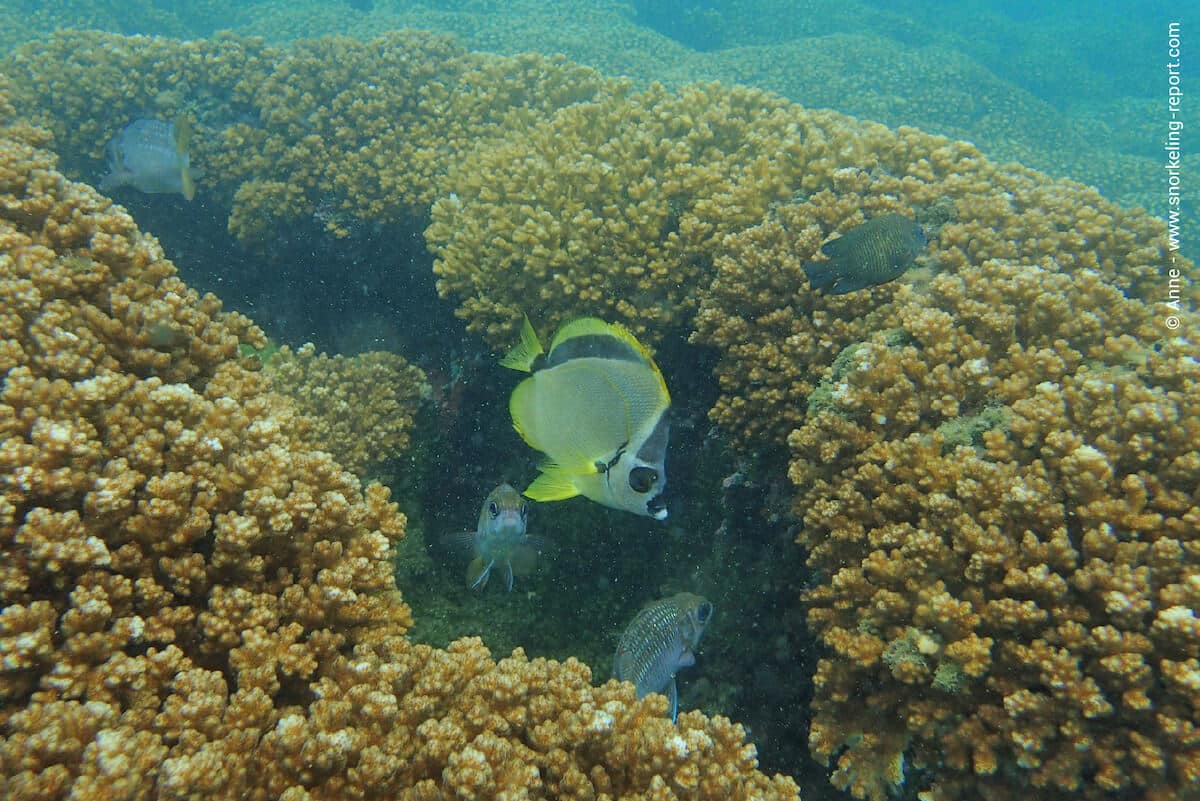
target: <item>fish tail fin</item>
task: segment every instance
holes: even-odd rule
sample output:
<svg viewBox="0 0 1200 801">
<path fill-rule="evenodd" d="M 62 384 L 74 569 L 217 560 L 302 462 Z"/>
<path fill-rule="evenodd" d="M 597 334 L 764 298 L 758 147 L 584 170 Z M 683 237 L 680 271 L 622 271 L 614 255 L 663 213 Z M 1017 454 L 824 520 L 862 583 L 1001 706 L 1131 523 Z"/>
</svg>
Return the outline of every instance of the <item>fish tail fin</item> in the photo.
<svg viewBox="0 0 1200 801">
<path fill-rule="evenodd" d="M 832 260 L 817 262 L 810 262 L 802 265 L 812 289 L 823 289 L 831 286 L 840 278 L 840 274 L 837 263 Z"/>
<path fill-rule="evenodd" d="M 182 193 L 186 200 L 190 201 L 194 198 L 196 188 L 193 176 L 189 166 L 185 161 L 184 165 L 181 170 L 181 181 Z"/>
<path fill-rule="evenodd" d="M 190 118 L 185 115 L 180 115 L 174 121 L 174 144 L 176 152 L 181 161 L 182 165 L 180 174 L 182 191 L 183 196 L 189 201 L 193 199 L 195 194 L 195 185 L 189 162 L 189 151 L 192 129 Z"/>
<path fill-rule="evenodd" d="M 540 468 L 544 471 L 526 488 L 523 494 L 530 499 L 537 501 L 553 501 L 569 499 L 580 494 L 580 490 L 575 486 L 566 470 L 557 465 L 551 464 L 545 464 Z"/>
<path fill-rule="evenodd" d="M 525 372 L 530 372 L 536 358 L 544 353 L 543 349 L 527 315 L 523 315 L 523 320 L 519 344 L 512 348 L 507 355 L 500 360 L 501 365 L 508 368 Z"/>
</svg>

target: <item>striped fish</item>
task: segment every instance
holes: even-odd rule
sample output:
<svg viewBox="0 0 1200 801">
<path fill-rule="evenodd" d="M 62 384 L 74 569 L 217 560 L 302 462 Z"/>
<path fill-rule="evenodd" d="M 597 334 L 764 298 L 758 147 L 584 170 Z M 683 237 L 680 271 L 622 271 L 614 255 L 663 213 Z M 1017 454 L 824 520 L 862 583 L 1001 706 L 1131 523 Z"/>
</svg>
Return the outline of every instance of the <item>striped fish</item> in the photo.
<svg viewBox="0 0 1200 801">
<path fill-rule="evenodd" d="M 640 611 L 622 634 L 615 653 L 613 677 L 634 683 L 639 699 L 650 693 L 665 693 L 669 699 L 671 720 L 676 720 L 678 697 L 675 676 L 678 670 L 695 664 L 695 650 L 712 615 L 712 604 L 701 596 L 690 593 L 680 593 L 653 603 Z"/>
</svg>

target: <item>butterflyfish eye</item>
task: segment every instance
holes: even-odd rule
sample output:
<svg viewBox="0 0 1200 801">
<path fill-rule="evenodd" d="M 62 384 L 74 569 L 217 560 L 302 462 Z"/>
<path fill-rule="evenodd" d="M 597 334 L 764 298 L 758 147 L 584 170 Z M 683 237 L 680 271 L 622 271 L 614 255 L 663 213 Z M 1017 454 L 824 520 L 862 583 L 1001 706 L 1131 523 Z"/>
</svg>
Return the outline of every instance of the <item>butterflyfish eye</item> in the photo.
<svg viewBox="0 0 1200 801">
<path fill-rule="evenodd" d="M 630 472 L 628 481 L 630 487 L 636 492 L 641 493 L 645 493 L 650 491 L 658 479 L 658 474 L 654 469 L 643 466 L 633 468 Z"/>
<path fill-rule="evenodd" d="M 699 623 L 706 624 L 711 616 L 712 612 L 712 603 L 706 602 L 697 607 L 697 619 Z"/>
<path fill-rule="evenodd" d="M 499 510 L 498 504 L 494 501 L 489 503 L 488 508 L 489 514 L 493 517 L 498 516 Z"/>
</svg>

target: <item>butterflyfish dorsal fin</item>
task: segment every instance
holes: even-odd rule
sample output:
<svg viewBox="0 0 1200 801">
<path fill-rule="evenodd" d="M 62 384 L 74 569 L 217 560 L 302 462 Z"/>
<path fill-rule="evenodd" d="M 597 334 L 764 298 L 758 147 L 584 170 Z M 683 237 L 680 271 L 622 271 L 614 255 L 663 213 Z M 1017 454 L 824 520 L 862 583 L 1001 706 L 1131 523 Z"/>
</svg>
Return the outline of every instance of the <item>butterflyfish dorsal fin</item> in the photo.
<svg viewBox="0 0 1200 801">
<path fill-rule="evenodd" d="M 549 361 L 562 362 L 564 353 L 574 356 L 576 349 L 569 345 L 557 352 L 560 347 L 574 339 L 597 338 L 607 338 L 611 344 L 608 348 L 601 347 L 589 349 L 588 355 L 622 358 L 622 354 L 627 354 L 626 358 L 638 360 L 650 367 L 657 379 L 659 390 L 669 405 L 670 399 L 665 380 L 650 351 L 627 329 L 619 323 L 610 323 L 597 318 L 580 318 L 564 325 L 556 334 L 551 344 Z"/>
<path fill-rule="evenodd" d="M 544 351 L 532 326 L 527 315 L 523 315 L 523 320 L 520 338 L 520 342 L 510 350 L 508 354 L 500 360 L 501 366 L 524 372 L 531 372 L 534 362 Z"/>
</svg>

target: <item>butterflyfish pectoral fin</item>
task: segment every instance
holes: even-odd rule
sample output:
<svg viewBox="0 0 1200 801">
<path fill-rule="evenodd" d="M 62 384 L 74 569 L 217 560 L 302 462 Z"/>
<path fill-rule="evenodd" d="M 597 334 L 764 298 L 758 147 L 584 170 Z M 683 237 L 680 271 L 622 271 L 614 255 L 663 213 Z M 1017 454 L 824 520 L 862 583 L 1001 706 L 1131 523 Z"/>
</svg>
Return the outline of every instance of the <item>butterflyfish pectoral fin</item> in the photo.
<svg viewBox="0 0 1200 801">
<path fill-rule="evenodd" d="M 590 461 L 578 456 L 573 456 L 568 460 L 558 460 L 547 457 L 539 462 L 538 469 L 540 473 L 559 473 L 565 475 L 573 474 L 580 475 L 586 475 L 601 472 L 594 461 Z"/>
<path fill-rule="evenodd" d="M 494 560 L 485 563 L 481 558 L 476 558 L 471 563 L 468 569 L 467 577 L 469 585 L 472 589 L 481 589 L 486 586 Z"/>
<path fill-rule="evenodd" d="M 527 315 L 524 315 L 520 337 L 520 342 L 510 350 L 508 354 L 500 360 L 501 366 L 525 372 L 530 372 L 537 357 L 542 355 L 544 351 L 532 326 Z"/>
<path fill-rule="evenodd" d="M 514 574 L 511 562 L 505 564 L 505 572 L 507 591 L 511 593 L 513 586 Z"/>
<path fill-rule="evenodd" d="M 673 723 L 677 721 L 678 703 L 678 696 L 676 678 L 672 677 L 667 688 L 666 694 L 669 702 L 669 714 Z"/>
<path fill-rule="evenodd" d="M 580 490 L 572 482 L 568 473 L 556 465 L 551 465 L 526 488 L 523 494 L 530 499 L 537 501 L 553 501 L 569 499 L 580 494 Z"/>
</svg>

